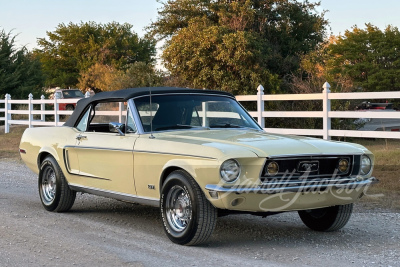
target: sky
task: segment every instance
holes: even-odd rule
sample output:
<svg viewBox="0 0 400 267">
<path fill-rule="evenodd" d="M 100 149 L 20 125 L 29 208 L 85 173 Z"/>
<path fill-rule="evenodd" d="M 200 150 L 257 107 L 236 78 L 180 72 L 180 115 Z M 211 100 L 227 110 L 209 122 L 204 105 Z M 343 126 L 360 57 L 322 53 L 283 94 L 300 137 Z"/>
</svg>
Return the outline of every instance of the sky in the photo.
<svg viewBox="0 0 400 267">
<path fill-rule="evenodd" d="M 36 39 L 46 37 L 46 31 L 54 31 L 58 24 L 63 23 L 67 24 L 70 22 L 77 23 L 91 21 L 98 23 L 106 23 L 114 21 L 121 23 L 129 23 L 133 25 L 133 29 L 139 36 L 143 36 L 145 32 L 144 27 L 148 25 L 157 18 L 157 9 L 162 6 L 155 0 L 0 0 L 0 30 L 3 29 L 7 32 L 12 30 L 14 34 L 18 34 L 16 39 L 17 45 L 23 46 L 24 44 L 29 49 L 37 47 Z M 364 27 L 365 23 L 369 22 L 382 29 L 389 25 L 400 27 L 400 17 L 398 13 L 400 10 L 400 0 L 321 0 L 321 6 L 319 11 L 328 10 L 325 16 L 329 21 L 331 28 L 329 32 L 336 35 L 343 33 L 354 25 Z"/>
</svg>

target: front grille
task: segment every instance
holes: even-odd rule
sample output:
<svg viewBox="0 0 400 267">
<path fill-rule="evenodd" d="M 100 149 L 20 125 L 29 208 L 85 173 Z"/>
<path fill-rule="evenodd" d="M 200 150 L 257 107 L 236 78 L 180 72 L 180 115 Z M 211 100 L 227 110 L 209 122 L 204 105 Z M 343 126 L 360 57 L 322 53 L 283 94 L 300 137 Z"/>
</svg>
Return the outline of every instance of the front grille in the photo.
<svg viewBox="0 0 400 267">
<path fill-rule="evenodd" d="M 262 182 L 276 181 L 280 179 L 283 179 L 287 181 L 294 180 L 301 180 L 305 179 L 309 180 L 325 178 L 338 178 L 355 176 L 359 173 L 360 163 L 360 155 L 331 155 L 323 156 L 319 155 L 317 156 L 311 156 L 272 158 L 268 158 L 264 166 L 260 177 Z M 267 165 L 273 161 L 277 163 L 279 167 L 278 173 L 274 175 L 270 175 L 267 170 Z M 347 171 L 343 172 L 338 171 L 339 163 L 343 159 L 347 160 L 349 164 Z"/>
</svg>

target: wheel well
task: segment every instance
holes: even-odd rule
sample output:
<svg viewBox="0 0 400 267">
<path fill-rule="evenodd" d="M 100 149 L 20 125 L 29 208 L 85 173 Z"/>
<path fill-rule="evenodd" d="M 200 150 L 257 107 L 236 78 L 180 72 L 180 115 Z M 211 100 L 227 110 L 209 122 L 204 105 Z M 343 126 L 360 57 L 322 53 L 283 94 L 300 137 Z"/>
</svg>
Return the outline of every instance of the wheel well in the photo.
<svg viewBox="0 0 400 267">
<path fill-rule="evenodd" d="M 47 152 L 43 152 L 39 154 L 37 162 L 38 166 L 39 170 L 41 165 L 41 164 L 46 157 L 52 154 L 49 153 Z"/>
<path fill-rule="evenodd" d="M 169 167 L 164 170 L 161 176 L 159 187 L 159 191 L 161 192 L 162 186 L 164 182 L 168 176 L 168 175 L 174 171 L 179 170 L 183 170 L 183 169 L 178 167 L 172 166 L 174 167 Z"/>
</svg>

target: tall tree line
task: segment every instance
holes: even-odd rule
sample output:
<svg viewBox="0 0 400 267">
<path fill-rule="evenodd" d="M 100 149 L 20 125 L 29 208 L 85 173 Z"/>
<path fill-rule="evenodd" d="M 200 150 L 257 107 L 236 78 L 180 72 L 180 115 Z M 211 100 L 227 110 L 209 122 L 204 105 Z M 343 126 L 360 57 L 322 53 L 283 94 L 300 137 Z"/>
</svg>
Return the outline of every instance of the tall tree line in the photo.
<svg viewBox="0 0 400 267">
<path fill-rule="evenodd" d="M 26 98 L 28 93 L 41 94 L 44 87 L 77 87 L 83 90 L 91 89 L 97 92 L 132 87 L 161 85 L 225 90 L 237 94 L 253 93 L 258 84 L 263 84 L 268 93 L 321 91 L 322 82 L 329 81 L 335 91 L 377 91 L 400 90 L 399 71 L 400 34 L 397 27 L 390 26 L 382 30 L 368 23 L 364 28 L 355 27 L 339 36 L 327 36 L 328 21 L 324 17 L 324 12 L 318 12 L 319 3 L 308 1 L 282 0 L 166 0 L 159 10 L 157 19 L 147 27 L 147 33 L 143 38 L 137 35 L 130 24 L 113 22 L 104 24 L 93 22 L 61 23 L 52 31 L 47 32 L 45 37 L 38 39 L 38 48 L 33 51 L 17 47 L 13 33 L 0 30 L 0 98 L 7 92 L 16 97 Z M 156 41 L 165 40 L 162 56 L 166 72 L 157 71 L 155 67 Z"/>
</svg>

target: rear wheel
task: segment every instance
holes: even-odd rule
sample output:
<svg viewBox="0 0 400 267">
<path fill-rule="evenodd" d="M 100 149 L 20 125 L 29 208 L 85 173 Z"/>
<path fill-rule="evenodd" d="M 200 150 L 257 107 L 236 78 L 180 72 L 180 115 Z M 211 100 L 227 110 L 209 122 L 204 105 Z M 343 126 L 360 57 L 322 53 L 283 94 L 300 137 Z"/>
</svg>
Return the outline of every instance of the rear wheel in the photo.
<svg viewBox="0 0 400 267">
<path fill-rule="evenodd" d="M 173 171 L 167 178 L 162 188 L 161 196 L 160 209 L 163 221 L 164 229 L 169 239 L 175 243 L 183 245 L 197 245 L 205 242 L 211 235 L 216 225 L 217 211 L 206 198 L 200 188 L 192 177 L 184 171 Z"/>
<path fill-rule="evenodd" d="M 326 231 L 326 232 L 339 230 L 345 226 L 349 220 L 351 216 L 353 208 L 353 204 L 349 204 L 345 205 L 341 205 L 324 208 L 310 210 L 306 210 L 298 211 L 300 217 L 304 224 L 313 230 L 320 231 Z"/>
<path fill-rule="evenodd" d="M 62 212 L 67 211 L 73 206 L 76 196 L 76 192 L 70 189 L 62 172 L 59 166 L 54 158 L 48 155 L 43 161 L 41 165 L 38 182 L 39 192 L 40 198 L 43 205 L 45 209 L 49 211 Z"/>
</svg>

